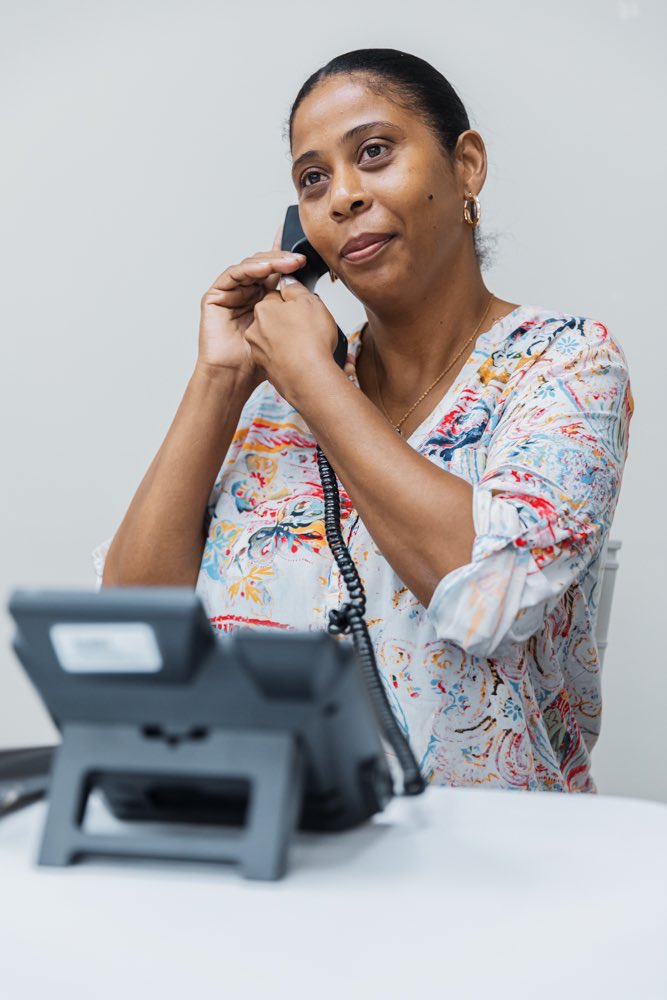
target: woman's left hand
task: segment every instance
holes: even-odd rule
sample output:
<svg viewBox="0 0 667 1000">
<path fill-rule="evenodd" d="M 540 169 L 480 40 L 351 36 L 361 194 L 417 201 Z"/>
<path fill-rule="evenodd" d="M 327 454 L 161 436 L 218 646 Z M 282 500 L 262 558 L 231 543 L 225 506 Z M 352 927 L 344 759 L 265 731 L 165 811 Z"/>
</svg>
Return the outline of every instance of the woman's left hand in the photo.
<svg viewBox="0 0 667 1000">
<path fill-rule="evenodd" d="M 322 366 L 336 365 L 333 356 L 338 340 L 336 321 L 317 294 L 312 293 L 297 279 L 282 279 L 277 290 L 268 292 L 254 307 L 254 320 L 243 334 L 251 348 L 253 359 L 266 373 L 266 377 L 281 395 L 294 406 L 293 393 L 303 381 L 304 375 L 315 376 Z"/>
</svg>

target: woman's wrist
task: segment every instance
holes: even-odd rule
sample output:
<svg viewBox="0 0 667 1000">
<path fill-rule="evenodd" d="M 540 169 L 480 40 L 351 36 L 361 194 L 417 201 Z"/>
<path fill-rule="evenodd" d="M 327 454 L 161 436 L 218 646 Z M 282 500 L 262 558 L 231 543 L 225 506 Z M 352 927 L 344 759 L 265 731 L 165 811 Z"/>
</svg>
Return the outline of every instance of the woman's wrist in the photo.
<svg viewBox="0 0 667 1000">
<path fill-rule="evenodd" d="M 228 368 L 210 364 L 197 360 L 191 379 L 202 385 L 213 385 L 220 393 L 238 395 L 247 399 L 262 380 L 254 373 L 250 375 L 235 368 Z"/>
<path fill-rule="evenodd" d="M 350 384 L 350 378 L 335 362 L 332 357 L 327 357 L 319 366 L 305 365 L 299 379 L 289 389 L 286 398 L 295 409 L 305 416 L 302 411 L 318 407 L 322 401 L 322 397 L 326 394 L 336 396 Z"/>
</svg>

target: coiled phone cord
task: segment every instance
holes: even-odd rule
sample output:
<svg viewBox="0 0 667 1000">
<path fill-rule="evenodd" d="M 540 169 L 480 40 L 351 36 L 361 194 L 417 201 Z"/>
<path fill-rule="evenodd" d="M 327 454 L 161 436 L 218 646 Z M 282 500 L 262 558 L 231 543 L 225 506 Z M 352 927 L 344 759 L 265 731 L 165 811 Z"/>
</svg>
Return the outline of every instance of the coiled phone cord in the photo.
<svg viewBox="0 0 667 1000">
<path fill-rule="evenodd" d="M 373 707 L 384 737 L 395 753 L 403 773 L 403 792 L 407 795 L 417 795 L 424 791 L 425 783 L 410 745 L 395 717 L 382 684 L 375 658 L 373 648 L 364 618 L 366 598 L 357 569 L 343 540 L 340 525 L 340 500 L 336 475 L 318 444 L 317 457 L 324 498 L 326 538 L 348 589 L 349 601 L 340 608 L 329 611 L 328 632 L 334 635 L 351 633 Z"/>
</svg>

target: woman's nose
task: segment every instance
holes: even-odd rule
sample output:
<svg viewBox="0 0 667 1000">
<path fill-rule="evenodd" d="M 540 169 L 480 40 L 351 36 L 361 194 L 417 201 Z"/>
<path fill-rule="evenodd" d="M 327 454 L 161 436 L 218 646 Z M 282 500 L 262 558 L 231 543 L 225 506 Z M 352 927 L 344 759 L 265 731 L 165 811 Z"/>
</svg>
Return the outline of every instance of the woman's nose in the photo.
<svg viewBox="0 0 667 1000">
<path fill-rule="evenodd" d="M 369 197 L 360 184 L 360 179 L 356 171 L 346 171 L 336 174 L 331 183 L 330 192 L 330 212 L 332 216 L 337 217 L 358 211 L 369 203 Z"/>
</svg>

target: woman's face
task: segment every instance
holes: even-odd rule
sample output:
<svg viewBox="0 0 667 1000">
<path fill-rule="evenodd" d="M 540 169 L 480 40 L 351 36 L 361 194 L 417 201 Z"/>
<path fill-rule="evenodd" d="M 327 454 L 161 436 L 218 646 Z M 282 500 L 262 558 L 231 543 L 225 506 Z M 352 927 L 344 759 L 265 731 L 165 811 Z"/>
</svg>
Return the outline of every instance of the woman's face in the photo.
<svg viewBox="0 0 667 1000">
<path fill-rule="evenodd" d="M 472 250 L 471 233 L 463 220 L 463 191 L 479 192 L 485 176 L 486 163 L 483 143 L 477 133 L 465 132 L 459 140 L 453 166 L 421 118 L 365 88 L 362 76 L 337 76 L 321 82 L 301 104 L 295 116 L 292 131 L 293 181 L 298 193 L 300 218 L 308 239 L 359 300 L 368 303 L 416 297 L 466 249 Z M 342 252 L 349 240 L 366 233 L 390 235 L 391 239 L 365 260 L 348 257 Z"/>
</svg>

